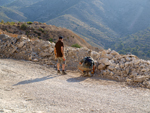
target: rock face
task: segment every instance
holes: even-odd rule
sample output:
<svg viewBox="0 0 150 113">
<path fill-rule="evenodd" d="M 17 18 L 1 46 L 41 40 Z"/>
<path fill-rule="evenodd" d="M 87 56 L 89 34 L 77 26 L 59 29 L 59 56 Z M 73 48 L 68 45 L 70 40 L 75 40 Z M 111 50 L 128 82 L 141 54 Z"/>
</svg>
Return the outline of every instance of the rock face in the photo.
<svg viewBox="0 0 150 113">
<path fill-rule="evenodd" d="M 79 62 L 80 62 L 80 60 L 86 56 L 90 56 L 95 60 L 96 66 L 96 73 L 100 76 L 106 78 L 113 79 L 111 80 L 123 81 L 130 85 L 133 85 L 143 87 L 150 88 L 150 61 L 146 61 L 138 58 L 134 55 L 121 55 L 115 51 L 110 49 L 101 51 L 99 52 L 91 51 L 90 49 L 84 48 L 80 48 L 65 47 L 66 65 L 67 63 L 66 67 L 67 69 L 76 70 Z M 39 62 L 43 64 L 52 65 L 56 65 L 56 60 L 54 56 L 54 48 L 55 44 L 48 41 L 36 40 L 33 41 L 25 37 L 20 36 L 16 38 L 13 38 L 3 34 L 4 35 L 0 35 L 0 57 L 3 58 L 9 58 L 20 59 L 29 60 L 35 62 Z"/>
</svg>

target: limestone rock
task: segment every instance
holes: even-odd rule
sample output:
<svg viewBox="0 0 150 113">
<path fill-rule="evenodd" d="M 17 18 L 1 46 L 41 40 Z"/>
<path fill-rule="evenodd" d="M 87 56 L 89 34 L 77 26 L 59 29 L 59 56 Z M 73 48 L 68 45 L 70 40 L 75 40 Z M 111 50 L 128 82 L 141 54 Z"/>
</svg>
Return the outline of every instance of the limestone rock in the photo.
<svg viewBox="0 0 150 113">
<path fill-rule="evenodd" d="M 92 51 L 91 53 L 91 57 L 96 60 L 97 59 L 99 58 L 99 53 L 95 51 Z"/>
<path fill-rule="evenodd" d="M 115 74 L 112 72 L 110 72 L 110 76 L 113 76 Z"/>
<path fill-rule="evenodd" d="M 40 52 L 42 53 L 38 54 L 42 57 L 48 57 L 52 55 L 49 53 Z"/>
<path fill-rule="evenodd" d="M 105 67 L 105 66 L 102 62 L 98 67 L 99 70 L 103 70 Z"/>
<path fill-rule="evenodd" d="M 110 65 L 110 60 L 109 62 L 108 58 L 104 58 L 100 60 L 100 62 L 106 65 Z"/>
<path fill-rule="evenodd" d="M 115 56 L 120 54 L 115 51 L 113 49 L 110 54 L 114 56 Z"/>
<path fill-rule="evenodd" d="M 19 47 L 17 48 L 22 48 L 24 46 L 25 42 L 23 41 L 21 42 L 17 45 Z"/>
<path fill-rule="evenodd" d="M 34 62 L 38 62 L 38 59 L 33 59 Z"/>
<path fill-rule="evenodd" d="M 15 46 L 11 52 L 12 55 L 17 49 L 17 46 L 16 48 Z"/>
<path fill-rule="evenodd" d="M 144 81 L 145 80 L 150 78 L 150 76 L 138 76 L 134 78 L 134 82 L 139 82 L 140 83 Z"/>
<path fill-rule="evenodd" d="M 112 71 L 116 68 L 113 66 L 108 66 L 107 68 L 111 71 Z"/>
<path fill-rule="evenodd" d="M 128 78 L 126 78 L 126 81 L 129 85 L 132 81 L 133 83 L 133 80 Z"/>
<path fill-rule="evenodd" d="M 105 50 L 104 49 L 101 53 L 101 58 L 105 58 L 106 54 L 107 54 Z"/>
</svg>

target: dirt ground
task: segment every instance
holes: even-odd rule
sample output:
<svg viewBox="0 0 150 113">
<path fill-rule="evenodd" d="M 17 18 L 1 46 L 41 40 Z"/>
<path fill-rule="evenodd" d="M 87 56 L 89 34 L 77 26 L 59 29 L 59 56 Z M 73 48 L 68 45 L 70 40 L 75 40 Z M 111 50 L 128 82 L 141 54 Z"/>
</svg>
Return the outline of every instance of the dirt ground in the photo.
<svg viewBox="0 0 150 113">
<path fill-rule="evenodd" d="M 101 79 L 98 77 L 90 77 L 92 78 L 85 77 L 81 77 L 79 72 L 67 71 L 68 75 L 57 75 L 55 68 L 48 68 L 32 62 L 26 61 L 20 61 L 9 59 L 0 59 L 0 113 L 150 113 L 150 90 L 142 88 L 135 88 L 125 85 L 125 83 L 121 83 L 113 81 Z"/>
</svg>

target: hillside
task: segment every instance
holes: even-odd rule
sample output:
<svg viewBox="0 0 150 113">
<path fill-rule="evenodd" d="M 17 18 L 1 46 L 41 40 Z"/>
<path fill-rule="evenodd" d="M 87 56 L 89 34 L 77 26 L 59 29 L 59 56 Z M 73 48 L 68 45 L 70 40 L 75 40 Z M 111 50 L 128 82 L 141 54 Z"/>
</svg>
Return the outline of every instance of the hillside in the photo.
<svg viewBox="0 0 150 113">
<path fill-rule="evenodd" d="M 14 9 L 16 9 L 16 10 L 23 7 L 29 6 L 42 0 L 15 0 L 9 4 L 7 4 L 7 7 Z"/>
<path fill-rule="evenodd" d="M 25 21 L 26 20 L 26 16 L 25 18 L 22 13 L 16 11 L 6 7 L 0 7 L 0 20 L 4 20 L 5 22 L 9 21 L 13 22 L 11 21 L 15 21 L 15 22 L 19 20 L 20 21 Z"/>
<path fill-rule="evenodd" d="M 0 0 L 0 6 L 4 6 L 9 4 L 13 2 L 14 1 L 16 0 Z"/>
<path fill-rule="evenodd" d="M 150 59 L 150 28 L 146 28 L 148 29 L 143 30 L 131 35 L 129 35 L 120 39 L 120 41 L 117 41 L 120 43 L 116 43 L 116 44 L 112 46 L 112 48 L 118 51 L 122 54 L 124 54 L 131 53 L 136 55 L 141 58 L 146 59 Z"/>
<path fill-rule="evenodd" d="M 93 0 L 89 1 L 85 0 L 75 0 L 77 1 L 71 0 L 68 1 L 64 0 L 56 0 L 58 1 L 50 0 L 29 0 L 24 1 L 22 0 L 15 0 L 15 1 L 5 6 L 6 7 L 10 9 L 13 9 L 14 14 L 11 12 L 12 10 L 6 11 L 2 11 L 0 20 L 2 18 L 5 22 L 9 20 L 10 21 L 38 21 L 44 23 L 45 23 L 59 27 L 66 28 L 71 30 L 83 38 L 89 43 L 94 46 L 98 47 L 100 46 L 104 48 L 114 48 L 113 46 L 120 43 L 121 39 L 123 43 L 122 37 L 126 37 L 126 36 L 134 34 L 147 28 L 150 27 L 150 18 L 150 12 L 149 14 L 150 8 L 150 1 L 148 0 L 120 0 L 113 0 L 115 1 L 109 0 Z M 17 15 L 18 16 L 13 16 L 13 15 Z M 3 9 L 7 10 L 5 9 L 3 6 Z"/>
<path fill-rule="evenodd" d="M 8 22 L 6 23 L 0 23 L 0 29 L 9 33 L 15 34 L 18 35 L 25 35 L 31 39 L 35 40 L 36 39 L 42 39 L 46 41 L 55 42 L 57 42 L 59 36 L 63 36 L 64 37 L 64 41 L 65 45 L 70 46 L 74 46 L 76 45 L 78 47 L 88 47 L 90 49 L 96 50 L 96 51 L 100 49 L 93 47 L 89 44 L 83 39 L 76 34 L 72 32 L 73 31 L 67 29 L 54 26 L 45 24 L 46 23 L 33 22 L 35 23 L 29 22 L 25 23 L 21 22 Z M 98 47 L 102 49 L 100 46 Z"/>
<path fill-rule="evenodd" d="M 143 0 L 121 0 L 123 1 L 117 0 L 114 1 L 110 0 L 94 0 L 90 1 L 82 0 L 75 0 L 77 1 L 71 0 L 67 1 L 63 0 L 59 0 L 55 1 L 51 0 L 42 0 L 34 1 L 36 0 L 27 1 L 17 0 L 12 3 L 8 5 L 7 6 L 7 7 L 12 8 L 22 13 L 25 18 L 26 16 L 26 21 L 36 21 L 45 22 L 49 24 L 55 25 L 59 27 L 64 27 L 73 31 L 78 34 L 83 38 L 87 40 L 91 44 L 96 46 L 99 45 L 105 48 L 109 48 L 112 45 L 117 41 L 119 37 L 123 37 L 137 32 L 140 30 L 147 29 L 145 28 L 149 27 L 150 19 L 149 21 L 150 13 L 149 14 L 150 6 L 149 8 L 150 3 L 149 0 L 141 1 Z M 93 43 L 90 42 L 95 42 Z"/>
<path fill-rule="evenodd" d="M 89 38 L 89 42 L 88 40 L 89 44 L 91 41 L 98 45 L 105 47 L 107 47 L 112 43 L 113 37 L 114 39 L 117 35 L 117 34 L 106 26 L 105 26 L 103 21 L 101 20 L 103 19 L 102 17 L 103 13 L 101 9 L 99 9 L 98 5 L 101 5 L 101 3 L 96 4 L 92 1 L 90 2 L 86 2 L 83 0 L 72 1 L 72 0 L 68 2 L 69 1 L 61 1 L 61 0 L 56 2 L 54 1 L 49 2 L 49 0 L 44 0 L 30 6 L 29 7 L 21 8 L 20 11 L 24 13 L 26 17 L 32 21 L 34 20 L 38 21 L 45 22 L 48 24 L 54 25 L 67 28 L 68 29 L 70 29 L 79 34 L 84 38 L 84 37 L 88 37 Z M 98 15 L 97 10 L 102 14 L 100 15 Z M 38 14 L 35 13 L 38 11 Z M 34 17 L 33 14 L 36 14 Z"/>
</svg>

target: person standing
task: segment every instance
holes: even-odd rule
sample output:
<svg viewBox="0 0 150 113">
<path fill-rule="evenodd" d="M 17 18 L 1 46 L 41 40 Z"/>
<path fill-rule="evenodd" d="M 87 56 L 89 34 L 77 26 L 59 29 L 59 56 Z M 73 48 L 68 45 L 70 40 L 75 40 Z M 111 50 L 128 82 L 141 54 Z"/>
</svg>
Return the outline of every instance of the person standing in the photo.
<svg viewBox="0 0 150 113">
<path fill-rule="evenodd" d="M 60 36 L 58 41 L 55 45 L 54 54 L 55 52 L 55 58 L 57 58 L 57 71 L 59 75 L 60 71 L 60 64 L 62 64 L 62 73 L 63 75 L 67 74 L 65 71 L 65 63 L 66 65 L 65 58 L 64 49 L 63 38 L 64 37 Z"/>
</svg>

